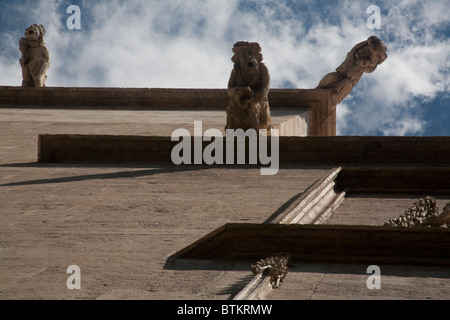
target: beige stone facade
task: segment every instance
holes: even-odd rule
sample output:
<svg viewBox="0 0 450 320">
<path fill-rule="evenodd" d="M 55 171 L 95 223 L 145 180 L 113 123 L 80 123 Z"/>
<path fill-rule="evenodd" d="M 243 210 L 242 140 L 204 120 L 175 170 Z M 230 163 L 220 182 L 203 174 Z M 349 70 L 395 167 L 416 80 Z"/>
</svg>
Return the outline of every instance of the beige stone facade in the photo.
<svg viewBox="0 0 450 320">
<path fill-rule="evenodd" d="M 280 137 L 280 169 L 276 175 L 262 176 L 258 167 L 245 165 L 221 166 L 194 165 L 178 166 L 168 163 L 106 163 L 107 153 L 96 159 L 93 153 L 90 163 L 75 161 L 38 161 L 40 136 L 60 136 L 67 142 L 72 136 L 105 137 L 98 146 L 116 148 L 110 137 L 119 136 L 128 144 L 144 139 L 167 138 L 175 128 L 192 128 L 193 120 L 203 120 L 204 128 L 223 128 L 227 99 L 225 90 L 129 89 L 97 88 L 34 88 L 1 87 L 0 100 L 0 200 L 2 219 L 0 234 L 1 249 L 0 298 L 5 299 L 110 299 L 217 300 L 241 298 L 252 298 L 291 300 L 306 299 L 450 299 L 449 247 L 447 242 L 441 240 L 450 234 L 446 229 L 428 230 L 429 252 L 424 241 L 417 255 L 408 241 L 417 241 L 423 234 L 405 238 L 392 230 L 392 242 L 382 236 L 385 221 L 402 213 L 423 195 L 433 195 L 441 209 L 450 201 L 449 178 L 450 140 L 446 137 L 335 137 L 335 113 L 329 102 L 329 90 L 271 90 L 270 96 L 273 120 L 280 109 L 281 124 L 308 111 L 308 136 L 298 137 Z M 292 257 L 288 273 L 278 288 L 248 287 L 254 279 L 251 266 L 282 248 L 290 249 L 279 240 L 292 234 L 277 233 L 276 227 L 298 228 L 319 250 Z M 263 239 L 253 248 L 262 255 L 257 259 L 220 259 L 226 251 L 212 250 L 213 259 L 201 251 L 201 240 L 217 233 L 229 224 L 250 228 L 248 233 L 237 233 L 249 244 L 250 234 L 265 227 L 275 238 L 273 251 Z M 379 265 L 381 272 L 381 289 L 368 289 L 368 265 Z M 81 271 L 81 289 L 67 289 L 69 265 L 78 265 Z M 350 256 L 337 253 L 333 259 L 325 249 L 338 248 L 340 242 L 328 240 L 340 229 L 349 241 L 340 249 Z M 281 151 L 282 141 L 298 155 L 295 162 Z M 201 258 L 187 258 L 179 255 L 191 249 L 200 250 Z M 246 254 L 245 246 L 228 246 L 227 253 Z M 398 250 L 380 254 L 390 244 Z M 367 229 L 373 240 L 364 243 Z M 174 105 L 170 109 L 166 102 L 170 100 Z"/>
</svg>

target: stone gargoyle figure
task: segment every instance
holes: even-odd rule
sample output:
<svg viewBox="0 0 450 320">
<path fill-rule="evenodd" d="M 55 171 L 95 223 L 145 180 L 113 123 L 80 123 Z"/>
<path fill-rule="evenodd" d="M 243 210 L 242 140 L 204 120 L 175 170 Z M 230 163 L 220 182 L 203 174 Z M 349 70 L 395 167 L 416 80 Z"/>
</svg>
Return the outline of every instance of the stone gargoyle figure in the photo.
<svg viewBox="0 0 450 320">
<path fill-rule="evenodd" d="M 377 67 L 380 64 L 387 59 L 387 49 L 383 42 L 377 36 L 371 36 L 366 40 L 361 42 L 354 46 L 351 51 L 347 54 L 345 61 L 333 72 L 326 74 L 316 88 L 333 88 L 332 100 L 332 104 L 339 104 L 352 90 L 352 89 L 358 82 L 364 73 L 372 73 Z"/>
<path fill-rule="evenodd" d="M 47 78 L 46 72 L 50 66 L 49 53 L 46 47 L 43 39 L 45 32 L 43 25 L 33 24 L 25 30 L 25 37 L 20 39 L 19 45 L 19 49 L 22 55 L 19 61 L 22 68 L 22 87 L 45 87 L 45 81 Z"/>
<path fill-rule="evenodd" d="M 240 41 L 235 43 L 232 50 L 234 54 L 231 60 L 234 64 L 229 80 L 227 93 L 230 98 L 228 104 L 226 111 L 227 115 L 227 120 L 225 129 L 241 129 L 246 130 L 251 128 L 256 130 L 261 129 L 266 129 L 269 134 L 271 123 L 271 114 L 268 99 L 268 95 L 270 87 L 270 78 L 267 66 L 262 62 L 263 58 L 260 45 L 255 42 Z"/>
</svg>

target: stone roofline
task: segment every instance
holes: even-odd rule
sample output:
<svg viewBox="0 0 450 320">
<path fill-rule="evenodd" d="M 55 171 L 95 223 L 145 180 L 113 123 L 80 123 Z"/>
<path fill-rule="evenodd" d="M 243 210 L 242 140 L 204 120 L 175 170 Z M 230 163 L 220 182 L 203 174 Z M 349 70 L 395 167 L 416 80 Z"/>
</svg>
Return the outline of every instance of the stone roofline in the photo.
<svg viewBox="0 0 450 320">
<path fill-rule="evenodd" d="M 79 108 L 131 109 L 152 110 L 200 110 L 204 111 L 211 110 L 221 110 L 225 111 L 228 100 L 226 89 L 141 88 L 76 87 L 58 87 L 26 88 L 14 86 L 0 86 L 0 107 Z M 274 110 L 309 110 L 309 136 L 336 136 L 336 106 L 331 103 L 331 89 L 270 89 L 269 98 L 270 108 Z"/>
</svg>

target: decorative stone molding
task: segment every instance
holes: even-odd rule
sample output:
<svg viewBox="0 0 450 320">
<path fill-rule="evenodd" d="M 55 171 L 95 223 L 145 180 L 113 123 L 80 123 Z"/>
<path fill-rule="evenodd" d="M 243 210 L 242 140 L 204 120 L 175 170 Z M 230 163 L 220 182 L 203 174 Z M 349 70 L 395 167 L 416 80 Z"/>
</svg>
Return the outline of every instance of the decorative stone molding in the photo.
<svg viewBox="0 0 450 320">
<path fill-rule="evenodd" d="M 251 270 L 254 275 L 261 274 L 267 270 L 270 276 L 270 283 L 273 288 L 277 288 L 287 275 L 289 269 L 287 266 L 292 256 L 288 253 L 281 253 L 274 256 L 259 260 L 256 264 L 251 266 Z"/>
<path fill-rule="evenodd" d="M 396 218 L 391 218 L 383 225 L 388 226 L 392 226 L 413 227 L 417 226 L 440 227 L 447 227 L 447 225 L 450 225 L 450 202 L 445 206 L 443 212 L 439 215 L 439 209 L 436 202 L 435 198 L 431 196 L 427 196 L 420 199 L 414 203 L 414 205 L 407 209 L 405 213 Z"/>
</svg>

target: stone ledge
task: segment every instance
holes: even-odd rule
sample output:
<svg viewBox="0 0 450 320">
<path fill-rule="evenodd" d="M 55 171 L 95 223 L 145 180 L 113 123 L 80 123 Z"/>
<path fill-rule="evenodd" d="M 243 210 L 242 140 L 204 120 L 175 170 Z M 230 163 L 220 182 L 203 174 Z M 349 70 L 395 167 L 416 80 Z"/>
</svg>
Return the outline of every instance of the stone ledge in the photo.
<svg viewBox="0 0 450 320">
<path fill-rule="evenodd" d="M 226 224 L 187 247 L 172 255 L 169 259 L 215 259 L 222 260 L 253 261 L 282 252 L 291 253 L 293 262 L 313 262 L 379 264 L 394 264 L 450 266 L 450 230 L 445 228 L 431 228 L 421 227 L 409 228 L 341 225 L 256 224 Z"/>
<path fill-rule="evenodd" d="M 96 107 L 101 108 L 120 107 L 127 108 L 138 107 L 150 109 L 194 109 L 225 110 L 228 100 L 226 89 L 194 89 L 172 88 L 117 88 L 95 87 L 59 87 L 27 88 L 8 86 L 0 86 L 0 106 L 43 107 L 58 107 L 65 108 L 74 107 L 83 108 Z M 278 89 L 270 89 L 269 97 L 271 109 L 304 109 L 310 107 L 309 102 L 327 102 L 330 89 Z"/>
<path fill-rule="evenodd" d="M 421 195 L 434 194 L 439 195 L 450 194 L 450 168 L 447 163 L 447 166 L 437 167 L 399 167 L 381 166 L 371 167 L 363 166 L 343 167 L 336 180 L 336 188 L 339 190 L 346 190 L 353 193 L 395 193 L 400 194 L 404 193 Z"/>
<path fill-rule="evenodd" d="M 61 87 L 27 88 L 7 86 L 0 86 L 0 107 L 54 108 L 101 109 L 150 110 L 221 110 L 225 111 L 228 100 L 226 89 L 189 89 L 167 88 L 125 88 Z M 331 89 L 271 89 L 269 95 L 270 108 L 274 110 L 298 110 L 302 112 L 309 109 L 309 134 L 313 136 L 330 136 L 336 134 L 336 113 L 335 106 L 331 105 L 330 98 Z"/>
<path fill-rule="evenodd" d="M 448 166 L 450 162 L 450 137 L 377 137 L 355 136 L 339 136 L 335 137 L 279 137 L 279 163 L 293 163 L 301 165 L 351 166 L 355 165 L 378 166 L 398 165 L 405 166 Z M 38 162 L 81 163 L 156 163 L 160 162 L 171 163 L 171 151 L 178 141 L 171 141 L 171 137 L 149 136 L 83 135 L 74 135 L 70 134 L 54 135 L 39 135 Z M 191 136 L 191 150 L 194 150 L 194 140 Z M 203 148 L 211 143 L 203 142 Z M 223 140 L 224 149 L 226 144 Z"/>
</svg>

